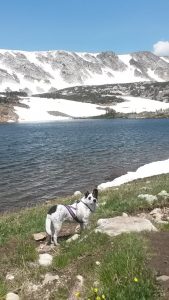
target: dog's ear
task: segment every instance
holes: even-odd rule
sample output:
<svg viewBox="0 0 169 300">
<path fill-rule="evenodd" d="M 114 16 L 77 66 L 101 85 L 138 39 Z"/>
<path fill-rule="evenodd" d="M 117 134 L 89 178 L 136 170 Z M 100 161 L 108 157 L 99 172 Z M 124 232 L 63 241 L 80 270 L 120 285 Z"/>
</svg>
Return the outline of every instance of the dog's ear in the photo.
<svg viewBox="0 0 169 300">
<path fill-rule="evenodd" d="M 88 190 L 85 194 L 85 198 L 87 198 L 89 194 L 89 192 Z"/>
<path fill-rule="evenodd" d="M 94 198 L 98 199 L 98 189 L 97 188 L 93 189 L 93 192 L 92 193 Z"/>
</svg>

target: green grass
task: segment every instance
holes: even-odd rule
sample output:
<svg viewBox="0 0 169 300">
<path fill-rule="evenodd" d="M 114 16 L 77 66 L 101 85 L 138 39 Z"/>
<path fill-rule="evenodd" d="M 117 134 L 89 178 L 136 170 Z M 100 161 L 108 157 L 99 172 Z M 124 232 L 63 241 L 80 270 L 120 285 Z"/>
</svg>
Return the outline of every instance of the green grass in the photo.
<svg viewBox="0 0 169 300">
<path fill-rule="evenodd" d="M 44 221 L 49 207 L 48 205 L 37 205 L 36 207 L 23 209 L 21 211 L 13 213 L 5 214 L 0 218 L 0 246 L 4 244 L 10 239 L 14 237 L 20 237 L 23 239 L 30 237 L 33 233 L 43 231 L 45 230 L 45 225 Z M 70 203 L 72 202 L 74 198 L 72 197 L 68 197 L 70 198 L 60 199 L 55 201 L 54 203 L 64 203 L 62 202 Z M 52 203 L 50 206 L 53 205 Z"/>
<path fill-rule="evenodd" d="M 18 213 L 13 213 L 2 217 L 0 221 L 0 245 L 4 244 L 11 238 L 19 236 L 25 239 L 33 233 L 36 232 L 40 232 L 38 231 L 44 230 L 44 220 L 46 213 L 46 208 L 47 207 L 43 206 L 42 207 L 38 207 L 30 209 L 26 209 Z"/>
<path fill-rule="evenodd" d="M 100 208 L 96 213 L 97 217 L 104 217 L 120 214 L 123 212 L 126 212 L 131 214 L 139 212 L 153 209 L 155 207 L 162 207 L 166 205 L 169 206 L 169 199 L 159 198 L 157 202 L 150 204 L 143 199 L 139 199 L 138 196 L 140 194 L 151 194 L 156 195 L 162 190 L 169 191 L 169 175 L 160 175 L 162 176 L 157 176 L 146 179 L 139 180 L 120 186 L 118 190 L 114 190 L 110 189 L 103 192 L 101 198 L 101 202 L 106 202 L 106 205 Z"/>
<path fill-rule="evenodd" d="M 23 281 L 26 280 L 37 282 L 42 281 L 41 276 L 48 272 L 52 272 L 59 274 L 62 278 L 66 278 L 66 281 L 62 280 L 62 285 L 57 292 L 54 288 L 51 292 L 51 300 L 55 299 L 66 300 L 71 287 L 74 286 L 76 275 L 83 275 L 85 282 L 85 289 L 82 293 L 83 299 L 88 299 L 95 300 L 95 294 L 91 294 L 91 287 L 93 287 L 95 281 L 99 281 L 99 295 L 104 294 L 107 300 L 117 299 L 118 300 L 151 300 L 160 299 L 153 277 L 147 266 L 147 258 L 150 252 L 144 237 L 140 234 L 132 234 L 122 235 L 115 238 L 111 238 L 106 235 L 99 233 L 96 234 L 93 229 L 96 227 L 96 223 L 99 218 L 105 218 L 120 215 L 124 212 L 131 214 L 135 214 L 144 211 L 149 211 L 155 207 L 169 206 L 169 199 L 159 198 L 157 202 L 150 204 L 144 200 L 138 199 L 138 195 L 146 193 L 156 195 L 162 190 L 169 192 L 169 175 L 162 175 L 133 182 L 119 187 L 119 190 L 110 189 L 99 194 L 99 203 L 107 202 L 104 206 L 99 206 L 96 212 L 91 218 L 91 229 L 82 233 L 79 239 L 69 244 L 62 240 L 59 251 L 53 253 L 54 257 L 52 266 L 46 269 L 38 267 L 31 267 L 28 263 L 37 261 L 37 255 L 36 250 L 37 244 L 33 241 L 32 234 L 36 232 L 44 231 L 45 217 L 49 206 L 45 205 L 40 205 L 36 207 L 22 210 L 18 212 L 3 215 L 0 219 L 0 267 L 1 271 L 0 286 L 0 300 L 11 287 L 9 283 L 5 281 L 6 273 L 12 270 L 17 270 L 19 275 L 13 285 L 13 289 L 22 286 Z M 70 203 L 75 200 L 71 196 L 70 198 L 58 199 L 55 203 Z M 169 230 L 169 225 L 163 225 L 160 230 Z M 100 266 L 96 266 L 96 261 L 100 261 Z M 138 282 L 134 282 L 134 277 L 138 278 Z"/>
<path fill-rule="evenodd" d="M 149 270 L 147 266 L 147 262 L 146 253 L 147 248 L 145 242 L 145 241 L 142 237 L 135 234 L 125 234 L 118 237 L 114 239 L 114 245 L 113 250 L 105 255 L 103 262 L 102 268 L 100 268 L 99 273 L 101 286 L 107 300 L 115 299 L 120 300 L 127 299 L 131 300 L 135 300 L 152 299 L 152 300 L 159 299 L 159 297 L 153 276 Z"/>
<path fill-rule="evenodd" d="M 93 268 L 93 262 L 95 265 L 95 262 L 99 256 L 103 249 L 105 249 L 109 247 L 110 243 L 110 238 L 106 235 L 98 233 L 90 232 L 92 233 L 84 233 L 81 235 L 81 239 L 79 241 L 75 241 L 71 243 L 68 245 L 64 243 L 63 243 L 61 251 L 60 250 L 61 254 L 56 256 L 54 259 L 53 266 L 60 269 L 64 268 L 74 263 L 75 264 L 82 261 L 83 259 L 84 258 L 89 257 L 90 263 Z M 87 270 L 89 270 L 89 264 L 86 269 L 86 264 L 82 269 L 82 273 L 84 273 L 84 276 Z M 81 270 L 81 266 L 79 265 L 77 270 Z M 84 263 L 87 264 L 87 261 Z"/>
<path fill-rule="evenodd" d="M 0 277 L 0 299 L 5 299 L 5 296 L 7 292 L 7 288 L 5 283 L 3 279 Z"/>
<path fill-rule="evenodd" d="M 141 235 L 137 236 L 136 234 L 125 234 L 115 238 L 113 240 L 105 234 L 91 232 L 93 233 L 88 235 L 84 242 L 73 242 L 68 248 L 66 245 L 62 245 L 61 254 L 55 257 L 53 264 L 55 270 L 62 269 L 63 274 L 71 270 L 71 273 L 74 278 L 77 272 L 85 278 L 86 292 L 82 295 L 82 299 L 96 299 L 91 291 L 91 287 L 93 287 L 95 281 L 99 281 L 99 288 L 98 286 L 99 295 L 104 294 L 107 300 L 117 299 L 118 300 L 143 300 L 141 299 L 152 300 L 159 299 L 158 291 L 156 287 L 154 278 L 147 266 L 147 255 L 148 247 L 146 244 L 145 240 Z M 99 266 L 96 265 L 96 261 L 100 262 Z M 133 281 L 137 278 L 138 282 Z"/>
</svg>

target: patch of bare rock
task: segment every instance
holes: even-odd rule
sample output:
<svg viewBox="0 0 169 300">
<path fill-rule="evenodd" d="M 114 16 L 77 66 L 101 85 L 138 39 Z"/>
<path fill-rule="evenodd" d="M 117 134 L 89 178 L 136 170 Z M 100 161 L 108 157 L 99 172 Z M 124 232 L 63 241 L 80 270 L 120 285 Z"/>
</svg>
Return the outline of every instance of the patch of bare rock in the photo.
<svg viewBox="0 0 169 300">
<path fill-rule="evenodd" d="M 135 232 L 148 231 L 157 231 L 157 228 L 148 220 L 147 219 L 135 216 L 130 216 L 122 215 L 124 216 L 119 216 L 112 218 L 103 219 L 99 219 L 97 223 L 98 227 L 94 230 L 97 232 L 100 232 L 108 234 L 110 236 L 116 236 L 123 233 Z"/>
</svg>

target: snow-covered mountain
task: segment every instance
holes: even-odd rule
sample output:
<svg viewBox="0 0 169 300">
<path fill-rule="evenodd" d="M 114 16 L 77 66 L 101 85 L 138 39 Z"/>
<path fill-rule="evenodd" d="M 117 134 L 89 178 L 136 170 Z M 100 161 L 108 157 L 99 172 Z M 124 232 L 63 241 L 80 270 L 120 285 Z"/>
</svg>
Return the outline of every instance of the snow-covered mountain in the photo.
<svg viewBox="0 0 169 300">
<path fill-rule="evenodd" d="M 0 92 L 5 91 L 25 91 L 29 94 L 36 93 L 50 92 L 55 90 L 72 86 L 85 85 L 94 85 L 131 82 L 150 81 L 169 81 L 169 57 L 159 57 L 150 52 L 140 52 L 123 55 L 117 55 L 113 52 L 91 53 L 83 53 L 63 51 L 53 51 L 33 52 L 10 50 L 0 50 Z"/>
</svg>

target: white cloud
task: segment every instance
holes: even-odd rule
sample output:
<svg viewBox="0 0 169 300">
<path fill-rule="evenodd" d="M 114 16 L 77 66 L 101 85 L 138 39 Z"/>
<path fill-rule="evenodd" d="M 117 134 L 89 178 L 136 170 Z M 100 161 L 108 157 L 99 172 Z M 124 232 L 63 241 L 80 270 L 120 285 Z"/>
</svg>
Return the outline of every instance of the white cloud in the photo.
<svg viewBox="0 0 169 300">
<path fill-rule="evenodd" d="M 159 56 L 169 56 L 169 41 L 159 41 L 153 45 L 153 50 L 154 54 L 158 55 Z"/>
</svg>

